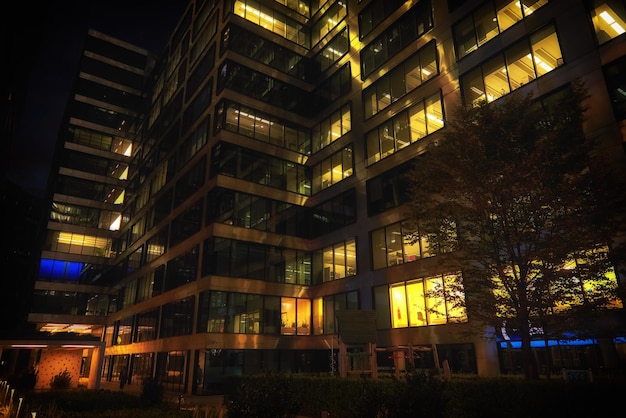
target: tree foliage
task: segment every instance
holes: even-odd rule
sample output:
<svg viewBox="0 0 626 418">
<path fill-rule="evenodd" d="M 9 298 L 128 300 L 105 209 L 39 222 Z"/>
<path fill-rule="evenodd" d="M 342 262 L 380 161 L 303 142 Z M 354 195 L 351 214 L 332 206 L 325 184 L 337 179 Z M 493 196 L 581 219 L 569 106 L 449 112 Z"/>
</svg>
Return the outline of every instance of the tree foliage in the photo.
<svg viewBox="0 0 626 418">
<path fill-rule="evenodd" d="M 585 139 L 582 128 L 584 122 L 586 90 L 582 84 L 574 83 L 566 89 L 541 101 L 515 93 L 479 107 L 459 107 L 442 138 L 428 146 L 417 159 L 409 174 L 410 209 L 416 235 L 426 239 L 442 267 L 450 271 L 462 271 L 462 281 L 444 290 L 447 303 L 466 306 L 470 321 L 484 332 L 485 326 L 516 328 L 522 340 L 522 358 L 526 378 L 537 378 L 537 371 L 530 350 L 530 337 L 539 330 L 548 338 L 562 337 L 567 332 L 584 332 L 584 322 L 573 322 L 579 311 L 587 313 L 608 308 L 615 299 L 615 280 L 606 250 L 609 241 L 608 226 L 603 223 L 603 210 L 589 165 L 590 142 Z"/>
</svg>

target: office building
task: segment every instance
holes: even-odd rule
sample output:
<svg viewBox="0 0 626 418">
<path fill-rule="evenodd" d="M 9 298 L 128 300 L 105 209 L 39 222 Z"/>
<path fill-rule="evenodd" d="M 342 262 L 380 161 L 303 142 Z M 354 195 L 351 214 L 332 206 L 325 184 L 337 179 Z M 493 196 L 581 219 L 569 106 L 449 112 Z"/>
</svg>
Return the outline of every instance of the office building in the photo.
<svg viewBox="0 0 626 418">
<path fill-rule="evenodd" d="M 54 186 L 48 230 L 29 319 L 42 331 L 90 335 L 99 343 L 82 343 L 70 361 L 92 387 L 96 378 L 115 380 L 125 368 L 133 384 L 149 376 L 182 393 L 209 393 L 224 376 L 269 371 L 333 373 L 343 367 L 337 328 L 344 312 L 362 311 L 363 326 L 354 333 L 369 336 L 374 323 L 375 345 L 348 348 L 351 373 L 366 369 L 358 364 L 371 348 L 381 370 L 442 367 L 444 359 L 452 371 L 489 376 L 516 371 L 504 358 L 499 342 L 464 335 L 465 324 L 449 320 L 453 312 L 429 313 L 406 303 L 406 295 L 421 307 L 430 302 L 417 290 L 444 281 L 448 271 L 442 271 L 424 240 L 410 246 L 403 238 L 404 203 L 402 174 L 427 143 L 445 133 L 447 119 L 461 102 L 492 101 L 519 89 L 543 98 L 581 77 L 592 92 L 586 134 L 602 141 L 598 156 L 617 182 L 626 174 L 625 140 L 626 11 L 622 1 L 525 0 L 521 1 L 393 1 L 192 0 L 158 60 L 139 48 L 97 32 L 90 32 L 59 144 L 58 173 Z M 592 357 L 606 367 L 616 368 L 626 357 L 626 345 L 617 338 L 602 342 L 558 342 L 557 366 L 577 368 Z M 616 356 L 602 356 L 607 344 Z"/>
</svg>

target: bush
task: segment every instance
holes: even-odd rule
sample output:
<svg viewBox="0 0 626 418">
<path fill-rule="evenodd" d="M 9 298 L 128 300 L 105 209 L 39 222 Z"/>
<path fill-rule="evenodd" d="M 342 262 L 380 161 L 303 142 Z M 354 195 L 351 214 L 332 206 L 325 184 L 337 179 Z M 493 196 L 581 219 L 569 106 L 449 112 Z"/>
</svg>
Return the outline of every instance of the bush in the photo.
<svg viewBox="0 0 626 418">
<path fill-rule="evenodd" d="M 342 378 L 326 375 L 315 376 L 294 374 L 285 376 L 268 374 L 239 376 L 227 379 L 223 387 L 229 418 L 249 418 L 272 417 L 289 418 L 299 415 L 314 417 L 325 411 L 333 418 L 479 418 L 505 416 L 509 418 L 524 418 L 536 416 L 544 416 L 558 406 L 557 416 L 612 416 L 610 411 L 623 410 L 623 398 L 605 395 L 611 391 L 626 392 L 626 383 L 623 379 L 613 381 L 586 383 L 572 383 L 557 379 L 533 381 L 502 377 L 498 378 L 458 377 L 443 380 L 440 376 L 415 373 L 396 378 L 380 377 L 376 379 L 354 377 Z"/>
<path fill-rule="evenodd" d="M 24 410 L 37 412 L 37 417 L 56 418 L 192 418 L 192 411 L 179 411 L 176 405 L 166 403 L 156 406 L 146 406 L 138 396 L 120 391 L 81 389 L 74 389 L 65 391 L 36 391 L 25 398 Z"/>
<path fill-rule="evenodd" d="M 64 371 L 52 377 L 50 381 L 50 385 L 51 389 L 56 390 L 66 390 L 70 388 L 72 383 L 71 375 L 66 368 Z"/>
<path fill-rule="evenodd" d="M 162 384 L 153 378 L 147 378 L 143 380 L 140 398 L 143 402 L 149 405 L 158 405 L 162 403 L 164 394 L 164 388 Z"/>
<path fill-rule="evenodd" d="M 297 412 L 301 407 L 298 403 L 297 393 L 289 377 L 282 374 L 269 373 L 253 376 L 247 378 L 238 380 L 238 384 L 232 388 L 233 392 L 228 395 L 228 418 L 262 418 L 295 417 Z"/>
</svg>

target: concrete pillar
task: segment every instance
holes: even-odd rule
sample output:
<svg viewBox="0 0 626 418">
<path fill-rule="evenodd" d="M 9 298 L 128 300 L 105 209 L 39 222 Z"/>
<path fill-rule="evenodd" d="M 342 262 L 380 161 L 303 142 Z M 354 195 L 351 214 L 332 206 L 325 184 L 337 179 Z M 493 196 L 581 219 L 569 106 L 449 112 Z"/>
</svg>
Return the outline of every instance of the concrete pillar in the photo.
<svg viewBox="0 0 626 418">
<path fill-rule="evenodd" d="M 489 340 L 478 337 L 474 342 L 474 346 L 476 351 L 477 371 L 479 376 L 484 377 L 495 377 L 499 375 L 500 371 L 497 342 L 494 340 Z"/>
<path fill-rule="evenodd" d="M 91 348 L 91 361 L 87 388 L 96 390 L 100 389 L 100 377 L 102 373 L 102 369 L 104 362 L 104 346 L 98 347 Z"/>
</svg>

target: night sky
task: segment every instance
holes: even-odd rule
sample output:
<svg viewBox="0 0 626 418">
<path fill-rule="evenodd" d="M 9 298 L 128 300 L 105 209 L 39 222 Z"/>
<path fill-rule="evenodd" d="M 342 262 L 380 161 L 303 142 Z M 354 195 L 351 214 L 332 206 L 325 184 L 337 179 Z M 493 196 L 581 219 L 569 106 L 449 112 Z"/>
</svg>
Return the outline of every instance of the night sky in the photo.
<svg viewBox="0 0 626 418">
<path fill-rule="evenodd" d="M 85 34 L 90 28 L 154 52 L 161 52 L 187 5 L 188 0 L 78 0 L 70 1 L 63 0 L 42 2 L 39 9 L 44 14 L 42 27 L 33 29 L 34 33 L 42 32 L 38 51 L 34 49 L 29 52 L 35 54 L 22 118 L 18 125 L 6 172 L 8 179 L 35 196 L 44 196 L 54 147 L 71 86 L 76 75 Z M 16 20 L 29 24 L 29 12 L 27 7 L 21 16 L 15 16 Z M 39 7 L 36 3 L 24 2 L 31 7 Z"/>
</svg>

